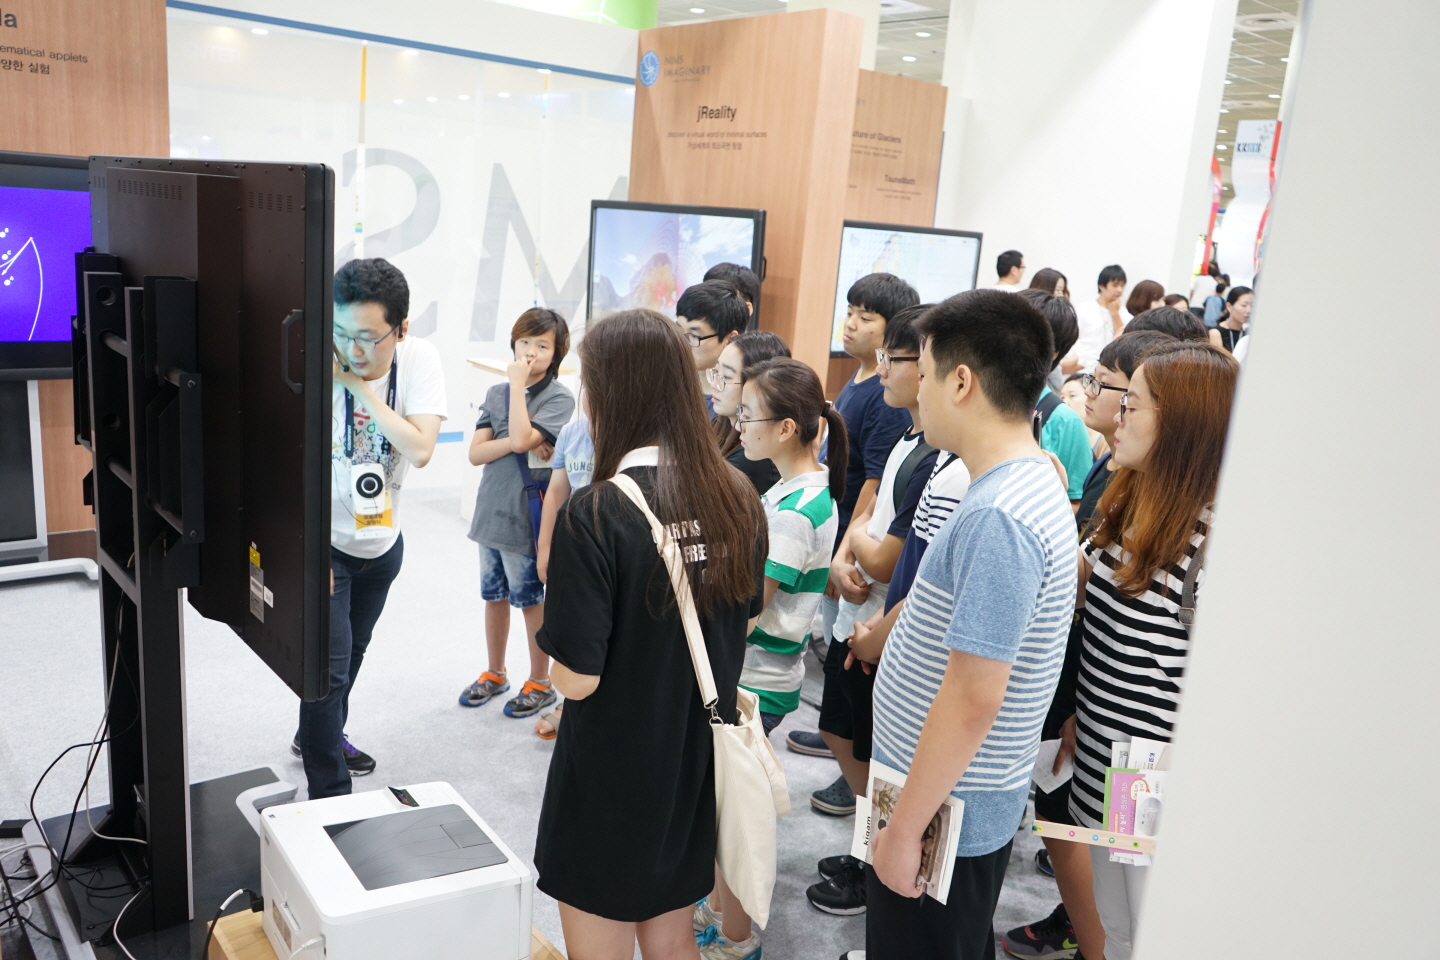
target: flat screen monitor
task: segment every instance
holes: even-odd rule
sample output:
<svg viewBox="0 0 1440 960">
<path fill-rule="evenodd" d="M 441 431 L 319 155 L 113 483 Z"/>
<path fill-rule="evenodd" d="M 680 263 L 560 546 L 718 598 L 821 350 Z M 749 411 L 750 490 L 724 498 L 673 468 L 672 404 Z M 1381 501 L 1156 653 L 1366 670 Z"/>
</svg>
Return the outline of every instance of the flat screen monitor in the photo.
<svg viewBox="0 0 1440 960">
<path fill-rule="evenodd" d="M 602 201 L 592 201 L 587 319 L 598 319 L 623 309 L 650 308 L 674 319 L 676 303 L 686 288 L 702 281 L 705 273 L 716 264 L 727 262 L 748 267 L 764 280 L 763 246 L 765 210 Z M 758 324 L 760 309 L 758 302 L 751 320 L 752 327 Z"/>
<path fill-rule="evenodd" d="M 90 200 L 86 158 L 0 151 L 0 379 L 57 379 L 71 376 L 71 319 L 75 315 L 77 290 L 74 278 L 74 255 L 91 244 Z"/>
<path fill-rule="evenodd" d="M 847 293 L 855 281 L 871 273 L 892 273 L 910 283 L 919 293 L 922 303 L 933 303 L 976 287 L 982 234 L 976 232 L 872 223 L 846 220 L 842 229 L 838 275 L 832 322 L 831 357 L 844 357 L 843 328 L 848 304 Z"/>
</svg>

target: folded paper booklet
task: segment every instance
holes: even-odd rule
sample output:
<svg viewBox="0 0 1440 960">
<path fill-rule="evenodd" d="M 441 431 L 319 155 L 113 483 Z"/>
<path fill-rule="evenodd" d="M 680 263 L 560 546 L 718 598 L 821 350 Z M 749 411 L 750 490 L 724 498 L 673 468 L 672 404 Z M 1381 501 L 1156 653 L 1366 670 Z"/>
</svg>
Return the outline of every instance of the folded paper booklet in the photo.
<svg viewBox="0 0 1440 960">
<path fill-rule="evenodd" d="M 964 802 L 950 795 L 932 818 L 922 837 L 920 866 L 917 883 L 925 894 L 942 904 L 946 903 L 958 845 L 964 807 Z M 887 825 L 906 781 L 906 776 L 872 759 L 870 763 L 867 796 L 856 796 L 856 819 L 851 855 L 873 864 L 871 841 L 875 833 Z"/>
<path fill-rule="evenodd" d="M 1168 762 L 1167 749 L 1169 745 L 1162 742 L 1136 738 L 1128 744 L 1117 743 L 1112 745 L 1112 764 L 1106 771 L 1105 791 L 1106 829 L 1114 833 L 1155 837 L 1163 807 Z M 1111 850 L 1110 860 L 1141 866 L 1151 865 L 1154 859 L 1147 854 Z"/>
</svg>

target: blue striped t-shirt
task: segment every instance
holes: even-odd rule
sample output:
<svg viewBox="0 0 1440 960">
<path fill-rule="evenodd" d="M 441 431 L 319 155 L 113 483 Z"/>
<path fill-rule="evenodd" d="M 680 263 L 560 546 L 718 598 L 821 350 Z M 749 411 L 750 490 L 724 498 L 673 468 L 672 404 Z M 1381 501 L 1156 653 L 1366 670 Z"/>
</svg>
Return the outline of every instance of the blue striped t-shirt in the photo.
<svg viewBox="0 0 1440 960">
<path fill-rule="evenodd" d="M 874 689 L 874 759 L 908 775 L 923 724 L 940 686 L 951 649 L 1013 664 L 1004 701 L 993 726 L 952 794 L 965 802 L 958 856 L 973 857 L 996 851 L 1012 838 L 1022 818 L 1042 726 L 1060 674 L 1076 593 L 1077 568 L 1073 513 L 1050 460 L 1034 458 L 1005 461 L 972 482 L 963 500 L 930 544 L 900 616 L 885 647 Z"/>
</svg>

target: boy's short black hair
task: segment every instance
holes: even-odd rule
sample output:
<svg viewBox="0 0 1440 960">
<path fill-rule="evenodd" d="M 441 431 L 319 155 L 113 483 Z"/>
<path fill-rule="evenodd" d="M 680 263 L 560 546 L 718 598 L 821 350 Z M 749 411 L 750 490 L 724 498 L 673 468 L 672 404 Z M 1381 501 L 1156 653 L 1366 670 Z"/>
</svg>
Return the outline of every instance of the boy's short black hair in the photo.
<svg viewBox="0 0 1440 960">
<path fill-rule="evenodd" d="M 383 258 L 353 259 L 336 271 L 333 283 L 333 298 L 335 307 L 363 303 L 376 303 L 382 307 L 387 324 L 392 328 L 398 327 L 408 316 L 409 304 L 409 291 L 407 282 L 402 272 Z"/>
<path fill-rule="evenodd" d="M 1190 312 L 1173 307 L 1160 307 L 1144 311 L 1132 319 L 1124 328 L 1124 332 L 1159 331 L 1168 334 L 1177 340 L 1209 343 L 1208 330 L 1203 321 Z"/>
<path fill-rule="evenodd" d="M 1051 368 L 1055 351 L 1054 338 L 1049 321 L 1024 297 L 1000 290 L 972 290 L 951 297 L 930 309 L 915 324 L 934 360 L 937 375 L 943 377 L 963 363 L 975 373 L 982 393 L 1002 415 L 1013 420 L 1026 420 L 1032 415 Z"/>
<path fill-rule="evenodd" d="M 733 332 L 737 333 L 746 329 L 749 317 L 740 288 L 727 280 L 707 280 L 689 287 L 682 293 L 676 305 L 676 316 L 686 319 L 707 322 L 722 341 Z"/>
<path fill-rule="evenodd" d="M 1176 338 L 1169 334 L 1155 329 L 1133 331 L 1128 330 L 1108 343 L 1102 350 L 1098 358 L 1098 364 L 1122 373 L 1128 378 L 1133 377 L 1135 370 L 1150 352 L 1164 344 L 1176 342 Z"/>
<path fill-rule="evenodd" d="M 753 307 L 758 304 L 761 292 L 761 280 L 751 269 L 734 263 L 722 262 L 711 267 L 703 276 L 703 281 L 722 280 L 730 282 L 739 289 L 743 298 Z"/>
<path fill-rule="evenodd" d="M 1128 279 L 1122 267 L 1116 263 L 1103 268 L 1098 277 L 1097 282 L 1097 289 L 1102 289 L 1107 286 L 1112 282 L 1117 280 L 1123 283 L 1127 283 Z"/>
<path fill-rule="evenodd" d="M 1007 250 L 997 257 L 996 271 L 999 277 L 1006 277 L 1012 269 L 1023 264 L 1023 254 L 1017 250 Z"/>
<path fill-rule="evenodd" d="M 534 337 L 549 333 L 553 334 L 554 344 L 552 360 L 546 372 L 551 376 L 558 376 L 561 364 L 569 349 L 569 334 L 568 325 L 564 317 L 554 310 L 538 307 L 532 307 L 521 314 L 513 325 L 510 336 L 510 347 L 513 352 L 516 340 L 525 337 Z"/>
<path fill-rule="evenodd" d="M 1024 298 L 1044 316 L 1051 326 L 1056 353 L 1053 366 L 1058 364 L 1062 358 L 1066 356 L 1078 340 L 1078 319 L 1075 309 L 1067 298 L 1055 296 L 1042 290 L 1031 288 L 1014 294 Z"/>
<path fill-rule="evenodd" d="M 912 352 L 918 355 L 921 350 L 921 340 L 914 323 L 935 304 L 917 304 L 900 309 L 887 323 L 883 343 L 884 349 L 888 352 L 902 351 L 908 353 Z"/>
<path fill-rule="evenodd" d="M 897 276 L 889 273 L 872 273 L 856 280 L 847 293 L 848 305 L 859 307 L 865 311 L 879 314 L 888 322 L 904 307 L 915 305 L 920 302 L 919 294 L 910 284 Z"/>
</svg>

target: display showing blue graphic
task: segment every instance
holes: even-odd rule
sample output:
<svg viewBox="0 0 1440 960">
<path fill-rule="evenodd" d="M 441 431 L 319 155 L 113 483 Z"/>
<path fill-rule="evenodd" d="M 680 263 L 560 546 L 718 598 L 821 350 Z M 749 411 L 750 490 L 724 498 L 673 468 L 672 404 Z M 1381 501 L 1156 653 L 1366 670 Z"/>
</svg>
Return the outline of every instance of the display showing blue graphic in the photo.
<svg viewBox="0 0 1440 960">
<path fill-rule="evenodd" d="M 751 266 L 756 225 L 751 217 L 731 217 L 619 208 L 599 207 L 594 210 L 590 313 L 595 320 L 621 309 L 640 308 L 654 309 L 673 318 L 680 294 L 691 285 L 701 282 L 706 271 L 721 261 Z"/>
<path fill-rule="evenodd" d="M 641 58 L 639 70 L 639 78 L 643 86 L 649 87 L 655 83 L 659 75 L 660 65 L 658 55 L 653 51 L 647 51 Z"/>
<path fill-rule="evenodd" d="M 68 341 L 71 337 L 71 318 L 75 313 L 74 255 L 91 244 L 89 193 L 85 191 L 0 186 L 0 342 L 21 342 Z"/>
</svg>

